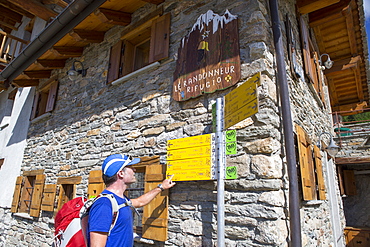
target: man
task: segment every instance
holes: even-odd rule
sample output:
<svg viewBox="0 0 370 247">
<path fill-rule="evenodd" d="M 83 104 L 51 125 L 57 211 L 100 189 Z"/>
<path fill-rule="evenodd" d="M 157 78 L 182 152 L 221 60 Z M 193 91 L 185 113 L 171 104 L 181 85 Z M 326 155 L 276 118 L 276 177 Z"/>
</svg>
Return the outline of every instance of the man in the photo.
<svg viewBox="0 0 370 247">
<path fill-rule="evenodd" d="M 130 205 L 130 201 L 133 207 L 137 208 L 145 206 L 164 190 L 172 187 L 176 184 L 170 180 L 166 179 L 154 189 L 135 199 L 129 199 L 123 194 L 130 184 L 136 182 L 135 173 L 135 169 L 131 166 L 140 162 L 139 158 L 132 159 L 126 155 L 114 154 L 106 158 L 102 165 L 103 177 L 106 188 L 102 193 L 113 194 L 119 205 L 121 205 L 116 223 L 110 232 L 110 228 L 112 223 L 112 204 L 109 198 L 104 197 L 100 198 L 91 206 L 88 222 L 88 235 L 90 247 L 101 247 L 105 246 L 110 247 L 116 246 L 123 247 L 133 247 L 133 216 Z"/>
</svg>

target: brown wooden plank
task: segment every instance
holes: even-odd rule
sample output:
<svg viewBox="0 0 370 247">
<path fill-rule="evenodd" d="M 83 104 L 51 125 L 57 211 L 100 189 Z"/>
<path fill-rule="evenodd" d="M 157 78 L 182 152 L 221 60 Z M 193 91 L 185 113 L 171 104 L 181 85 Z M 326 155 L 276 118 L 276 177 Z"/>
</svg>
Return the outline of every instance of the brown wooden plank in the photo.
<svg viewBox="0 0 370 247">
<path fill-rule="evenodd" d="M 115 80 L 118 79 L 119 75 L 119 70 L 121 65 L 120 63 L 122 55 L 123 43 L 123 41 L 120 41 L 111 47 L 109 63 L 107 79 L 107 83 L 110 83 Z"/>
<path fill-rule="evenodd" d="M 66 59 L 38 59 L 36 62 L 42 66 L 47 69 L 57 69 L 64 68 L 65 66 Z"/>
<path fill-rule="evenodd" d="M 325 182 L 323 174 L 322 163 L 322 157 L 320 151 L 320 150 L 315 144 L 314 146 L 314 159 L 316 174 L 318 189 L 318 199 L 321 200 L 326 200 L 326 195 L 325 190 L 326 192 L 325 186 Z"/>
<path fill-rule="evenodd" d="M 76 41 L 81 41 L 89 43 L 101 43 L 104 39 L 105 32 L 101 31 L 91 30 L 87 30 L 75 29 L 69 33 Z"/>
<path fill-rule="evenodd" d="M 56 102 L 58 87 L 59 82 L 58 81 L 54 81 L 50 86 L 47 100 L 47 104 L 45 110 L 47 112 L 53 111 L 55 103 Z"/>
<path fill-rule="evenodd" d="M 39 169 L 37 170 L 25 171 L 21 174 L 24 176 L 34 176 L 42 174 L 44 174 L 44 169 Z"/>
<path fill-rule="evenodd" d="M 15 12 L 23 16 L 25 16 L 31 19 L 35 18 L 33 17 L 35 16 L 27 11 L 26 11 L 7 0 L 0 0 L 0 5 L 10 9 Z"/>
<path fill-rule="evenodd" d="M 30 79 L 42 79 L 49 78 L 51 75 L 52 70 L 33 70 L 31 71 L 23 71 L 23 74 L 27 75 Z"/>
<path fill-rule="evenodd" d="M 324 1 L 320 0 L 298 0 L 297 3 L 297 5 L 299 13 L 304 14 L 310 13 L 315 11 L 329 6 L 336 3 L 340 2 L 340 0 L 328 0 Z"/>
<path fill-rule="evenodd" d="M 154 21 L 151 28 L 150 47 L 149 63 L 155 62 L 168 57 L 169 48 L 170 30 L 170 20 L 171 16 L 169 12 L 168 14 L 162 16 Z"/>
<path fill-rule="evenodd" d="M 346 196 L 347 195 L 355 195 L 357 194 L 356 187 L 355 179 L 354 170 L 343 170 L 344 188 Z"/>
<path fill-rule="evenodd" d="M 117 25 L 126 26 L 131 23 L 131 14 L 125 12 L 112 10 L 103 8 L 100 8 L 93 13 L 104 23 L 109 23 L 113 25 Z"/>
<path fill-rule="evenodd" d="M 30 210 L 30 216 L 35 217 L 39 217 L 41 208 L 41 203 L 46 176 L 45 174 L 41 174 L 36 176 L 36 179 L 34 183 L 34 187 L 32 195 Z"/>
<path fill-rule="evenodd" d="M 46 211 L 52 212 L 54 211 L 54 207 L 56 192 L 57 185 L 55 184 L 46 184 L 44 187 L 43 197 L 42 199 L 41 206 L 41 210 Z"/>
<path fill-rule="evenodd" d="M 98 195 L 104 190 L 105 186 L 104 182 L 102 178 L 102 171 L 100 170 L 92 170 L 94 171 L 90 171 L 89 177 L 88 192 L 88 198 L 96 197 Z"/>
<path fill-rule="evenodd" d="M 39 79 L 16 79 L 18 80 L 13 80 L 12 83 L 13 84 L 18 87 L 27 87 L 38 86 L 39 84 Z"/>
<path fill-rule="evenodd" d="M 337 157 L 335 158 L 335 162 L 337 165 L 352 164 L 359 164 L 369 163 L 370 165 L 370 156 L 367 156 L 363 157 Z"/>
<path fill-rule="evenodd" d="M 76 57 L 80 57 L 83 53 L 83 47 L 69 46 L 55 46 L 50 50 L 55 53 L 59 56 Z"/>
<path fill-rule="evenodd" d="M 59 177 L 57 180 L 57 184 L 77 184 L 81 183 L 82 177 L 80 176 L 76 176 L 72 177 Z"/>
<path fill-rule="evenodd" d="M 49 21 L 50 18 L 53 18 L 57 16 L 59 14 L 46 7 L 42 4 L 41 3 L 34 0 L 22 1 L 24 0 L 7 0 L 11 3 L 28 12 L 36 16 L 37 16 L 46 21 Z"/>
<path fill-rule="evenodd" d="M 22 176 L 18 176 L 16 180 L 16 184 L 14 192 L 13 197 L 11 208 L 11 212 L 14 213 L 16 213 L 18 210 L 20 198 L 22 186 L 24 177 Z"/>
</svg>

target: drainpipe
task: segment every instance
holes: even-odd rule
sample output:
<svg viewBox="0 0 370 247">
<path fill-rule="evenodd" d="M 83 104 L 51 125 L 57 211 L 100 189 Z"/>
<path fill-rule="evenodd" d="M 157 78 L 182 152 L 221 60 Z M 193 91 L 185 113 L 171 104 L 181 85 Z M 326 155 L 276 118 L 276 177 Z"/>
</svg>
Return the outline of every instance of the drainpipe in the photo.
<svg viewBox="0 0 370 247">
<path fill-rule="evenodd" d="M 296 159 L 294 143 L 293 128 L 290 105 L 289 91 L 286 73 L 286 69 L 284 57 L 284 51 L 282 41 L 282 36 L 281 32 L 277 0 L 269 0 L 275 49 L 276 49 L 277 79 L 279 87 L 282 113 L 283 126 L 287 166 L 289 181 L 289 208 L 290 230 L 290 239 L 291 241 L 290 246 L 295 247 L 302 247 L 301 238 L 300 207 L 298 180 Z"/>
<path fill-rule="evenodd" d="M 75 0 L 56 17 L 33 41 L 0 73 L 0 81 L 5 81 L 10 82 L 16 78 L 20 74 L 42 55 L 67 34 L 77 25 L 87 17 L 102 4 L 107 0 Z"/>
</svg>

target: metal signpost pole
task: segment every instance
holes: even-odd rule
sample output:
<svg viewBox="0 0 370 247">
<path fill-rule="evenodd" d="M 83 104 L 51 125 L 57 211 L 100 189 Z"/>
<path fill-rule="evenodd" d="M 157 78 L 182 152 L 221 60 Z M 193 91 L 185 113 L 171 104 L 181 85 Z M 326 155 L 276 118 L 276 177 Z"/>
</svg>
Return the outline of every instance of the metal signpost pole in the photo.
<svg viewBox="0 0 370 247">
<path fill-rule="evenodd" d="M 225 168 L 225 144 L 223 131 L 224 125 L 223 114 L 224 112 L 223 97 L 216 99 L 216 139 L 217 169 L 218 173 L 217 180 L 217 236 L 217 241 L 218 247 L 225 247 L 225 220 L 224 213 L 225 215 L 224 194 L 224 190 Z"/>
</svg>

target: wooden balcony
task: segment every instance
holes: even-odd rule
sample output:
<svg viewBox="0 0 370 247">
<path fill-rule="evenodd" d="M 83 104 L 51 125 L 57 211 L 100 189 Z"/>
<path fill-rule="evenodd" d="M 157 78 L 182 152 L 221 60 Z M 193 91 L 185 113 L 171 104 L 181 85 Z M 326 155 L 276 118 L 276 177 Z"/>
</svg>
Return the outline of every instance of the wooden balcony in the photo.
<svg viewBox="0 0 370 247">
<path fill-rule="evenodd" d="M 6 67 L 8 63 L 10 63 L 26 46 L 29 42 L 30 41 L 24 40 L 19 38 L 2 31 L 0 31 L 0 45 L 1 43 L 0 50 L 0 71 Z"/>
</svg>

